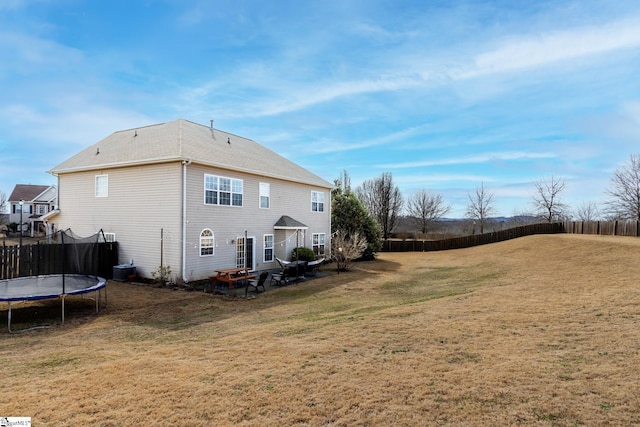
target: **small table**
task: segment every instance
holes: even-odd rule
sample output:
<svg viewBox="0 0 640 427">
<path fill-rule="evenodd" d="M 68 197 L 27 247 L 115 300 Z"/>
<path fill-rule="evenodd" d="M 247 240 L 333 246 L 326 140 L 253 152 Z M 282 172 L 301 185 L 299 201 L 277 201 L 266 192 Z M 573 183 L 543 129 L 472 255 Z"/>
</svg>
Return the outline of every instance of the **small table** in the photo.
<svg viewBox="0 0 640 427">
<path fill-rule="evenodd" d="M 213 286 L 217 282 L 221 282 L 229 284 L 229 289 L 234 289 L 235 284 L 238 282 L 256 278 L 256 276 L 251 274 L 246 268 L 242 267 L 243 268 L 234 268 L 217 270 L 215 276 L 210 276 Z"/>
</svg>

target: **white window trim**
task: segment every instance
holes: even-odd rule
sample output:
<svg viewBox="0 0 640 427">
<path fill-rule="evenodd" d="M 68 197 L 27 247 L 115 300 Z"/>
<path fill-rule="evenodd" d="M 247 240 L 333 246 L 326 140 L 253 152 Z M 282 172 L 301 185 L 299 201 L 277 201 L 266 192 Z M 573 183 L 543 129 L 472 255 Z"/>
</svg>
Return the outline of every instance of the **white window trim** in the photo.
<svg viewBox="0 0 640 427">
<path fill-rule="evenodd" d="M 324 206 L 325 208 L 325 193 L 320 191 L 311 191 L 311 211 L 313 212 L 324 213 L 325 211 Z M 315 210 L 314 208 L 314 204 L 315 202 L 317 206 Z M 322 210 L 318 209 L 321 204 L 322 206 Z"/>
<path fill-rule="evenodd" d="M 207 228 L 205 228 L 200 232 L 199 239 L 199 256 L 202 257 L 210 257 L 215 255 L 215 235 L 211 229 Z M 209 254 L 204 254 L 202 253 L 203 245 L 203 240 L 211 240 L 211 253 Z M 207 231 L 212 234 L 209 236 L 204 236 L 203 238 L 203 233 L 207 232 Z M 206 246 L 207 249 L 210 246 Z"/>
<path fill-rule="evenodd" d="M 274 234 L 266 234 L 264 235 L 263 236 L 263 262 L 266 263 L 270 263 L 274 261 L 275 259 L 275 239 Z M 271 259 L 267 259 L 266 256 L 266 251 L 267 249 L 271 249 Z M 267 242 L 266 239 L 269 235 L 271 238 L 271 246 L 267 246 Z"/>
<path fill-rule="evenodd" d="M 211 174 L 204 174 L 203 191 L 203 204 L 211 206 L 221 206 L 241 208 L 244 204 L 244 183 L 242 179 L 234 178 Z M 230 204 L 221 204 L 220 201 L 221 197 L 220 182 L 221 179 L 226 179 L 230 180 L 230 191 L 222 191 L 222 193 L 229 193 L 230 199 Z M 217 192 L 216 203 L 207 203 L 207 191 Z M 207 178 L 209 177 L 215 178 L 217 185 L 215 190 L 207 188 Z M 238 205 L 234 204 L 234 196 L 239 194 L 241 197 L 241 204 Z M 241 192 L 234 191 L 234 184 L 236 184 L 239 183 L 241 187 Z"/>
<path fill-rule="evenodd" d="M 109 194 L 108 187 L 109 189 L 108 180 L 108 174 L 102 174 L 100 175 L 96 175 L 95 178 L 95 197 L 98 198 L 104 198 L 108 197 L 108 192 Z M 104 184 L 103 182 L 102 185 L 99 185 L 99 179 L 100 181 L 104 180 Z"/>
<path fill-rule="evenodd" d="M 316 247 L 320 247 L 320 246 L 324 247 L 324 250 L 322 254 L 319 253 L 319 250 L 317 254 L 324 255 L 326 254 L 326 233 L 312 233 L 312 250 Z M 318 242 L 320 241 L 320 236 L 324 236 L 324 242 L 321 246 L 319 243 L 316 246 L 315 241 L 315 236 L 318 236 Z M 315 250 L 314 253 L 316 253 Z"/>
<path fill-rule="evenodd" d="M 261 182 L 259 184 L 259 208 L 262 209 L 269 209 L 270 207 L 270 184 Z M 265 207 L 262 206 L 262 198 L 265 197 L 267 201 L 267 206 Z"/>
</svg>

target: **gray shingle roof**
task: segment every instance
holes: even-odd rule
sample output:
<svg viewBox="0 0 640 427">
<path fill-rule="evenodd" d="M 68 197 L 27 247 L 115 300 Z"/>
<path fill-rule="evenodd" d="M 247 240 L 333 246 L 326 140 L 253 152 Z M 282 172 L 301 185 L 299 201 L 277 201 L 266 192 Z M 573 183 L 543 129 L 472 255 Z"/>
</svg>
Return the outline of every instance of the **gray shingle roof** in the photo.
<svg viewBox="0 0 640 427">
<path fill-rule="evenodd" d="M 51 186 L 45 185 L 17 184 L 8 199 L 8 201 L 20 201 L 18 200 L 32 201 L 49 188 Z"/>
<path fill-rule="evenodd" d="M 304 224 L 284 214 L 274 225 L 274 229 L 307 229 L 308 227 Z"/>
<path fill-rule="evenodd" d="M 78 171 L 185 160 L 190 160 L 195 163 L 264 176 L 309 184 L 327 188 L 333 187 L 330 183 L 305 169 L 252 140 L 218 130 L 182 119 L 170 122 L 133 129 L 118 131 L 80 152 L 53 168 L 48 172 L 56 175 Z"/>
</svg>

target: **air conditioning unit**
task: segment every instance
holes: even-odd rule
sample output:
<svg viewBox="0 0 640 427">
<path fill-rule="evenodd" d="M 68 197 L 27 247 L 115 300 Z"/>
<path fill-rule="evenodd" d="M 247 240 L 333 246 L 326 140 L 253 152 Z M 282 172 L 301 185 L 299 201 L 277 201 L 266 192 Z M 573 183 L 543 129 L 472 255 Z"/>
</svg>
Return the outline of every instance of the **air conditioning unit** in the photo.
<svg viewBox="0 0 640 427">
<path fill-rule="evenodd" d="M 130 264 L 120 264 L 122 265 L 117 265 L 113 267 L 113 280 L 120 281 L 124 282 L 129 281 L 129 276 L 136 275 L 136 267 Z"/>
</svg>

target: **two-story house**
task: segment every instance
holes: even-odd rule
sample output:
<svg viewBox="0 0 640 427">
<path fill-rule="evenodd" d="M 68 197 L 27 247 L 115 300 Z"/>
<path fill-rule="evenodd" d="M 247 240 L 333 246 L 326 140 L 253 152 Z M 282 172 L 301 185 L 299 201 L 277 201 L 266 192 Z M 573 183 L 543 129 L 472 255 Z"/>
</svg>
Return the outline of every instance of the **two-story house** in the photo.
<svg viewBox="0 0 640 427">
<path fill-rule="evenodd" d="M 252 271 L 277 267 L 275 257 L 287 259 L 295 245 L 312 248 L 318 255 L 329 256 L 331 223 L 330 202 L 331 183 L 251 140 L 179 118 L 171 122 L 115 132 L 48 171 L 58 178 L 58 210 L 49 214 L 48 221 L 56 223 L 58 229 L 70 228 L 76 235 L 90 235 L 102 229 L 109 239 L 118 240 L 120 263 L 134 263 L 140 276 L 149 277 L 162 265 L 171 267 L 173 274 L 187 282 L 207 278 L 217 269 L 248 266 Z"/>
<path fill-rule="evenodd" d="M 9 222 L 18 224 L 18 230 L 24 232 L 28 231 L 31 237 L 37 234 L 45 233 L 43 216 L 51 211 L 56 209 L 57 203 L 57 189 L 55 185 L 39 185 L 17 184 L 8 199 L 9 207 Z"/>
</svg>

